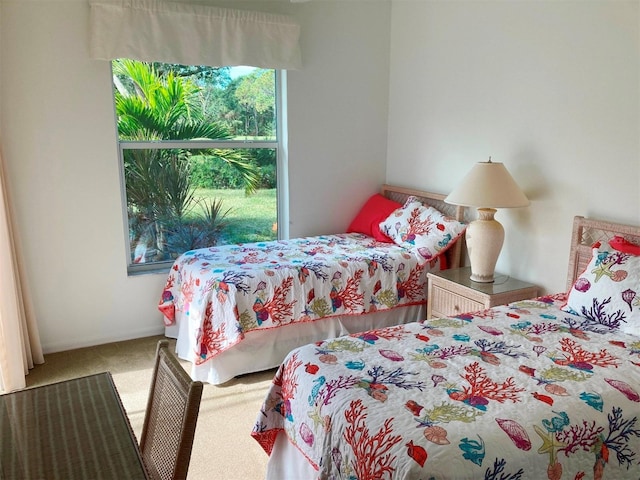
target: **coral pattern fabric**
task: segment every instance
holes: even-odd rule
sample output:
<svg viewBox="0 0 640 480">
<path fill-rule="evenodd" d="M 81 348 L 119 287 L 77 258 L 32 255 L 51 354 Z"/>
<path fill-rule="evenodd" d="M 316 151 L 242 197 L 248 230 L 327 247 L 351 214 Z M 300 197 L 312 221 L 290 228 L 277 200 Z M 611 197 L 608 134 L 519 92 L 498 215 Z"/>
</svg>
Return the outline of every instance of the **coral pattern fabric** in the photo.
<svg viewBox="0 0 640 480">
<path fill-rule="evenodd" d="M 357 315 L 404 306 L 424 303 L 426 298 L 426 273 L 431 268 L 438 268 L 438 261 L 422 265 L 415 254 L 394 244 L 378 242 L 367 235 L 352 233 L 238 245 L 231 245 L 187 251 L 174 262 L 159 303 L 159 309 L 164 314 L 166 326 L 174 323 L 176 309 L 182 310 L 189 322 L 189 334 L 197 339 L 198 350 L 193 353 L 193 364 L 200 364 L 241 341 L 248 332 L 260 329 L 275 328 L 298 322 L 312 321 L 335 315 Z"/>
<path fill-rule="evenodd" d="M 424 205 L 414 197 L 410 196 L 402 207 L 397 209 L 379 224 L 381 232 L 393 240 L 396 244 L 415 251 L 425 261 L 429 261 L 444 253 L 466 231 L 466 224 L 445 215 L 436 209 L 428 205 Z"/>
<path fill-rule="evenodd" d="M 568 300 L 563 310 L 580 315 L 588 319 L 594 319 L 628 333 L 640 335 L 640 256 L 634 255 L 596 244 L 593 249 L 592 258 L 585 270 L 577 279 L 569 293 Z"/>
<path fill-rule="evenodd" d="M 326 341 L 293 350 L 277 372 L 259 414 L 252 435 L 269 454 L 277 433 L 282 431 L 318 471 L 317 478 L 381 479 L 474 478 L 497 479 L 523 479 L 638 478 L 640 451 L 640 337 L 629 335 L 598 321 L 563 312 L 564 293 L 454 317 L 407 324 Z"/>
</svg>

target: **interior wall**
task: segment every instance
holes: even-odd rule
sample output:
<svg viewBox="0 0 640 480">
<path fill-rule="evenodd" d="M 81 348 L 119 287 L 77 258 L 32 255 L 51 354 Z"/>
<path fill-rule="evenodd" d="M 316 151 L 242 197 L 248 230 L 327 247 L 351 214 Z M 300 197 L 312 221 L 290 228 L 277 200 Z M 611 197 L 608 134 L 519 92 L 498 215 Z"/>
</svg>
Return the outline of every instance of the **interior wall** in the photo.
<svg viewBox="0 0 640 480">
<path fill-rule="evenodd" d="M 9 183 L 38 323 L 45 353 L 155 334 L 163 332 L 161 316 L 156 307 L 167 274 L 151 274 L 128 277 L 126 271 L 122 207 L 109 62 L 89 59 L 89 0 L 0 0 L 0 147 L 7 165 Z M 290 234 L 296 236 L 343 231 L 363 201 L 385 181 L 390 19 L 389 2 L 326 2 L 292 3 L 288 1 L 212 2 L 206 3 L 290 14 L 301 20 L 303 68 L 288 74 Z"/>
<path fill-rule="evenodd" d="M 573 216 L 578 215 L 640 225 L 640 91 L 639 5 L 638 1 L 540 1 L 429 1 L 393 0 L 392 11 L 387 182 L 449 193 L 476 161 L 502 161 L 532 202 L 531 207 L 498 211 L 496 217 L 505 227 L 506 239 L 496 270 L 540 285 L 546 294 L 564 291 Z"/>
</svg>

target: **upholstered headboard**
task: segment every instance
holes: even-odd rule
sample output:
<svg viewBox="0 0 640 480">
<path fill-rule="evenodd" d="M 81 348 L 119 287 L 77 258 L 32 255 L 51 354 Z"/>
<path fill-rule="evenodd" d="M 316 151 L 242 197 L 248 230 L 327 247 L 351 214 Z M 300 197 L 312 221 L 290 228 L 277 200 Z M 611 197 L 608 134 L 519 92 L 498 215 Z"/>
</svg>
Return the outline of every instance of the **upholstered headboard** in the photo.
<svg viewBox="0 0 640 480">
<path fill-rule="evenodd" d="M 403 204 L 409 196 L 413 196 L 417 198 L 424 204 L 429 205 L 446 215 L 462 222 L 468 222 L 471 220 L 467 216 L 467 208 L 450 204 L 444 202 L 446 195 L 442 194 L 407 188 L 384 184 L 381 188 L 381 194 L 390 199 Z M 447 259 L 447 264 L 449 268 L 456 268 L 462 266 L 464 258 L 465 246 L 464 237 L 461 237 L 454 245 L 445 252 Z"/>
<path fill-rule="evenodd" d="M 567 291 L 569 291 L 577 278 L 585 269 L 592 257 L 592 247 L 594 243 L 599 242 L 606 244 L 616 235 L 623 236 L 629 241 L 636 244 L 640 244 L 640 227 L 615 223 L 611 222 L 588 219 L 582 216 L 574 217 L 572 238 L 567 278 Z"/>
</svg>

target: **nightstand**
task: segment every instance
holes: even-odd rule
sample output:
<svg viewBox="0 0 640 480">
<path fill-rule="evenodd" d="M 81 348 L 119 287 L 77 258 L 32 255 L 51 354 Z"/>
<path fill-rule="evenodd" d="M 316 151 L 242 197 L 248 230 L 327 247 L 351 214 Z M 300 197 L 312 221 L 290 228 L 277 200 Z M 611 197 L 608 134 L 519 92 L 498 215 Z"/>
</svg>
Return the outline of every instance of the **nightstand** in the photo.
<svg viewBox="0 0 640 480">
<path fill-rule="evenodd" d="M 496 274 L 494 283 L 482 283 L 471 281 L 469 277 L 471 273 L 471 267 L 455 268 L 432 273 L 428 273 L 427 319 L 452 316 L 467 312 L 481 311 L 494 306 L 534 298 L 538 295 L 538 288 L 534 285 L 504 275 Z"/>
</svg>

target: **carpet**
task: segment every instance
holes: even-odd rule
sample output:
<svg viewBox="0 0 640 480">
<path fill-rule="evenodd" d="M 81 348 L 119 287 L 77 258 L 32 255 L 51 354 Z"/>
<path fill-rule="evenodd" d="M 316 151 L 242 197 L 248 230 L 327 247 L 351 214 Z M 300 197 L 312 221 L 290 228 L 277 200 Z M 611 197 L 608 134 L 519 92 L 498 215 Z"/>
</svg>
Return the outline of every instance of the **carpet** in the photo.
<svg viewBox="0 0 640 480">
<path fill-rule="evenodd" d="M 270 370 L 236 378 L 220 386 L 205 384 L 200 409 L 188 477 L 189 480 L 260 480 L 264 478 L 268 457 L 250 434 L 265 395 L 276 370 Z M 45 355 L 45 363 L 32 369 L 26 379 L 28 387 L 40 385 L 104 371 L 110 371 L 130 420 L 133 429 L 138 438 L 142 428 L 157 343 L 164 336 L 156 336 Z M 188 369 L 188 362 L 183 362 L 184 367 Z M 175 341 L 170 339 L 173 350 Z"/>
</svg>

